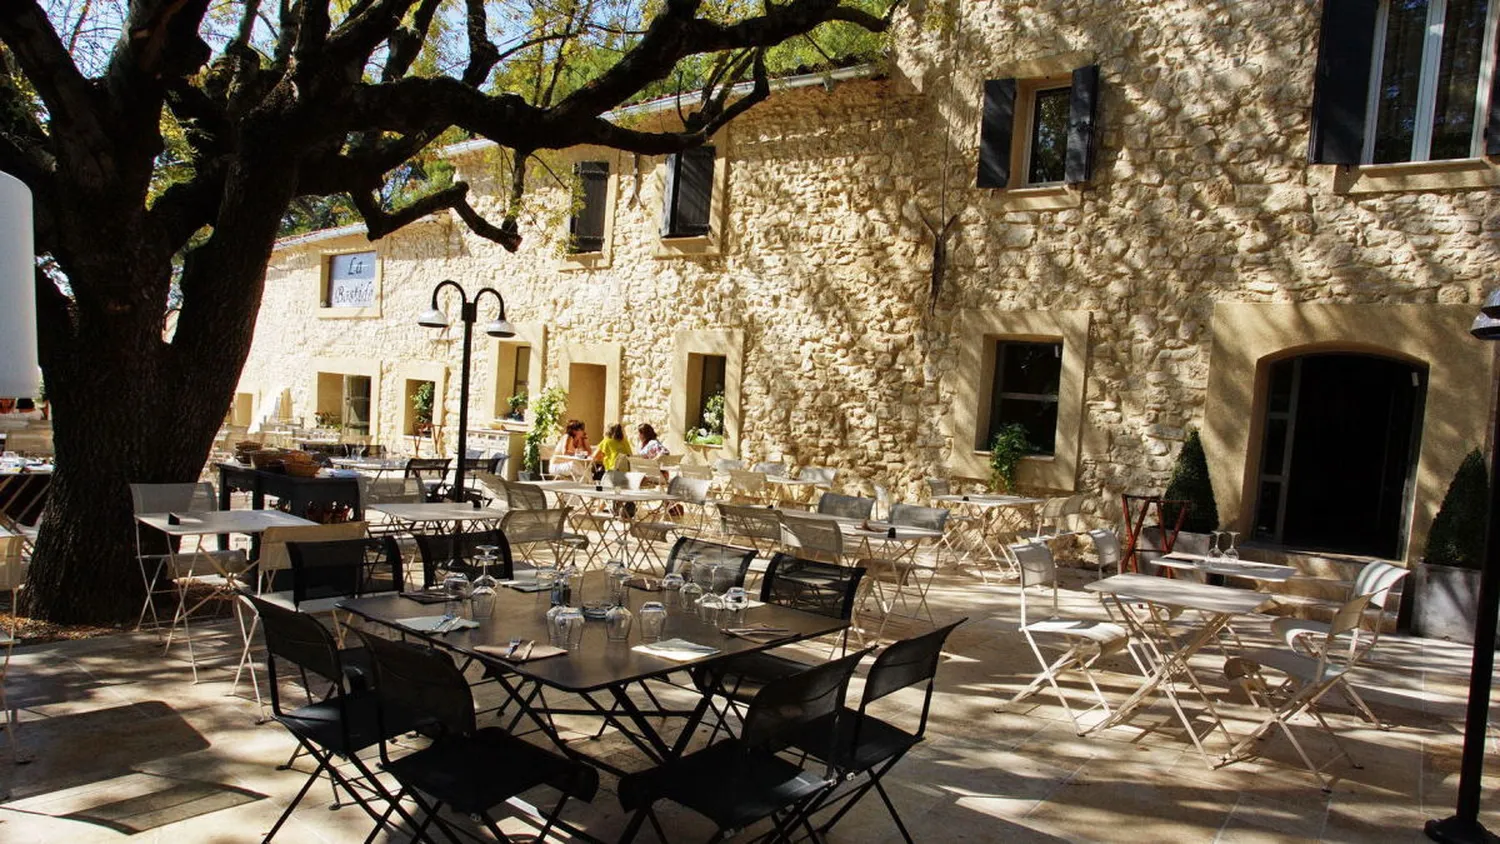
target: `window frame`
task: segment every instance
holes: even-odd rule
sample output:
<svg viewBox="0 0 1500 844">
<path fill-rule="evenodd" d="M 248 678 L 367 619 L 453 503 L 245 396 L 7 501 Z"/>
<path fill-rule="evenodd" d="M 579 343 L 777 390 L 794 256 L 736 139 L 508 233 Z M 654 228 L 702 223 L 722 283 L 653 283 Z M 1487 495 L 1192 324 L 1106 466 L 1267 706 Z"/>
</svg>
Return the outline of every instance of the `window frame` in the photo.
<svg viewBox="0 0 1500 844">
<path fill-rule="evenodd" d="M 1071 101 L 1073 85 L 1071 79 L 1061 84 L 1045 79 L 1037 82 L 1034 87 L 1028 85 L 1022 90 L 1027 90 L 1028 107 L 1025 113 L 1025 119 L 1016 121 L 1017 131 L 1022 131 L 1024 125 L 1025 141 L 1020 167 L 1012 171 L 1020 175 L 1021 181 L 1016 187 L 1027 188 L 1041 188 L 1067 185 L 1066 165 L 1062 179 L 1046 181 L 1032 181 L 1031 176 L 1037 132 L 1040 117 L 1039 100 L 1043 94 L 1065 91 L 1067 99 Z M 1065 124 L 1062 147 L 1063 161 L 1067 159 L 1067 127 Z"/>
<path fill-rule="evenodd" d="M 1366 95 L 1362 145 L 1360 159 L 1361 165 L 1372 166 L 1463 160 L 1485 155 L 1485 134 L 1496 78 L 1496 35 L 1500 20 L 1500 2 L 1489 0 L 1481 43 L 1480 67 L 1475 87 L 1473 118 L 1467 156 L 1456 158 L 1431 159 L 1431 146 L 1446 20 L 1448 0 L 1428 0 L 1412 143 L 1406 159 L 1392 162 L 1373 162 L 1377 135 L 1381 84 L 1384 66 L 1391 0 L 1379 0 L 1377 5 Z"/>
<path fill-rule="evenodd" d="M 996 422 L 995 416 L 1001 401 L 1005 400 L 1050 403 L 1060 409 L 1061 403 L 1065 342 L 1062 338 L 1048 339 L 1009 337 L 993 337 L 993 366 L 990 374 L 989 408 L 983 425 L 986 435 L 983 442 L 976 441 L 976 450 L 987 451 L 994 435 Z M 1007 346 L 1051 346 L 1058 363 L 1056 386 L 1051 393 L 1025 393 L 1003 390 L 1003 385 Z M 1053 441 L 1049 449 L 1034 452 L 1035 456 L 1050 457 L 1055 455 L 1059 439 L 1056 422 L 1052 431 Z"/>
</svg>

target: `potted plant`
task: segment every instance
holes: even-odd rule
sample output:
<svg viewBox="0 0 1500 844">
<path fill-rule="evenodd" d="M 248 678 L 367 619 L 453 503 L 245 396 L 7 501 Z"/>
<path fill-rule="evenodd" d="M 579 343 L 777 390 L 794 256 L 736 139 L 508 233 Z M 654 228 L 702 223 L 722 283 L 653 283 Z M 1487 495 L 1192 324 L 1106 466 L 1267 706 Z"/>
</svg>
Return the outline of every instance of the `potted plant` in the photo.
<svg viewBox="0 0 1500 844">
<path fill-rule="evenodd" d="M 507 401 L 508 407 L 508 419 L 516 421 L 524 421 L 525 410 L 529 400 L 528 392 L 523 391 L 510 396 Z"/>
<path fill-rule="evenodd" d="M 524 438 L 523 469 L 535 477 L 541 473 L 541 451 L 543 444 L 556 435 L 561 427 L 562 416 L 566 409 L 567 395 L 560 387 L 554 385 L 544 388 L 531 404 L 532 426 Z"/>
<path fill-rule="evenodd" d="M 435 384 L 430 381 L 422 381 L 412 395 L 411 401 L 415 431 L 418 437 L 428 435 L 431 430 L 435 397 Z"/>
<path fill-rule="evenodd" d="M 725 410 L 725 398 L 722 392 L 716 392 L 704 401 L 700 417 L 700 426 L 688 429 L 684 438 L 687 444 L 706 448 L 722 446 L 724 442 Z"/>
<path fill-rule="evenodd" d="M 317 428 L 323 428 L 337 430 L 342 427 L 342 417 L 340 413 L 332 411 L 315 411 L 314 416 Z"/>
<path fill-rule="evenodd" d="M 1002 426 L 995 434 L 990 444 L 991 487 L 997 492 L 1015 493 L 1018 489 L 1017 474 L 1021 460 L 1027 455 L 1035 452 L 1036 448 L 1029 440 L 1025 427 L 1019 423 L 1009 423 Z"/>
<path fill-rule="evenodd" d="M 1488 477 L 1482 453 L 1476 448 L 1466 456 L 1451 482 L 1429 533 L 1424 556 L 1416 567 L 1414 585 L 1413 628 L 1418 635 L 1472 643 L 1477 612 L 1480 575 L 1482 570 L 1487 519 Z"/>
</svg>

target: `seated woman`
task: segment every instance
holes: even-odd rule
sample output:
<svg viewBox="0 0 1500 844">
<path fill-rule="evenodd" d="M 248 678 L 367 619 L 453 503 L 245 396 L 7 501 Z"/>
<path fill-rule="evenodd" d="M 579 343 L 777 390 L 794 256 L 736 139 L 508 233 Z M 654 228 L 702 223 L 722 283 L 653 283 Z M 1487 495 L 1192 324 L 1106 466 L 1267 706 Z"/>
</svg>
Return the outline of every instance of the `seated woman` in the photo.
<svg viewBox="0 0 1500 844">
<path fill-rule="evenodd" d="M 651 425 L 643 423 L 639 425 L 637 430 L 640 446 L 639 455 L 644 458 L 654 460 L 669 454 L 668 450 L 659 439 L 657 433 Z"/>
<path fill-rule="evenodd" d="M 593 459 L 584 423 L 576 419 L 571 419 L 566 423 L 564 435 L 555 448 L 551 461 L 551 473 L 555 476 L 581 477 L 586 478 L 591 474 Z"/>
<path fill-rule="evenodd" d="M 614 471 L 619 457 L 632 455 L 631 448 L 625 437 L 622 425 L 617 423 L 609 426 L 606 431 L 606 437 L 594 451 L 593 458 L 595 462 L 602 465 L 604 471 Z"/>
</svg>

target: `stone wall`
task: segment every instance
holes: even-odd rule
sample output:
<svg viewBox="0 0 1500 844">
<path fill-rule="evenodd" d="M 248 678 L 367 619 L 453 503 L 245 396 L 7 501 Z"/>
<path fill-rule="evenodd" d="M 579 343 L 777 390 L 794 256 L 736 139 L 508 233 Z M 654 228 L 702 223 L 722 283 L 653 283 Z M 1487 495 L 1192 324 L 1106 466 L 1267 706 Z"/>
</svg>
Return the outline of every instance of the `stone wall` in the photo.
<svg viewBox="0 0 1500 844">
<path fill-rule="evenodd" d="M 567 195 L 545 172 L 535 173 L 521 252 L 511 255 L 446 218 L 415 225 L 376 244 L 382 259 L 381 318 L 321 320 L 315 314 L 322 255 L 362 245 L 362 235 L 289 241 L 274 256 L 244 388 L 256 392 L 289 385 L 299 415 L 309 415 L 310 356 L 384 361 L 378 427 L 387 440 L 401 422 L 399 361 L 447 365 L 446 412 L 456 414 L 458 345 L 413 322 L 439 278 L 502 290 L 512 319 L 546 324 L 550 350 L 568 343 L 623 343 L 622 421 L 667 427 L 676 331 L 724 327 L 745 332 L 741 451 L 751 458 L 837 466 L 847 475 L 920 498 L 923 476 L 947 473 L 973 455 L 971 443 L 955 442 L 952 407 L 974 393 L 977 374 L 960 370 L 960 322 L 966 312 L 1089 312 L 1083 419 L 1062 421 L 1082 428 L 1076 488 L 1095 492 L 1091 512 L 1116 513 L 1118 492 L 1161 489 L 1186 429 L 1216 424 L 1206 416 L 1216 308 L 1247 304 L 1314 304 L 1322 306 L 1467 305 L 1480 301 L 1500 255 L 1500 199 L 1491 187 L 1452 188 L 1454 166 L 1413 171 L 1403 190 L 1365 192 L 1372 177 L 1306 161 L 1319 4 L 1302 1 L 1072 3 L 915 4 L 899 18 L 892 56 L 881 78 L 780 91 L 715 138 L 729 165 L 718 254 L 662 257 L 660 159 L 613 153 L 613 221 L 607 265 L 577 270 L 560 256 Z M 983 80 L 1101 65 L 1100 136 L 1093 182 L 1049 198 L 1068 207 L 1041 209 L 1023 193 L 974 188 Z M 1424 445 L 1412 544 L 1417 545 L 1465 444 L 1483 442 L 1483 418 L 1450 406 L 1454 396 L 1429 395 L 1428 427 L 1441 418 L 1445 441 Z M 458 155 L 459 176 L 473 183 L 480 209 L 498 218 L 503 164 L 493 150 Z M 1477 343 L 1454 336 L 1453 360 L 1425 362 L 1466 371 L 1454 388 L 1488 396 L 1490 357 Z M 932 240 L 923 221 L 960 214 L 939 298 L 928 313 Z M 1250 454 L 1213 452 L 1224 439 L 1206 434 L 1212 460 L 1234 462 L 1243 478 Z M 1254 382 L 1256 361 L 1246 362 L 1227 376 L 1227 383 Z M 493 399 L 476 388 L 473 418 L 487 420 Z M 476 342 L 475 373 L 493 365 L 491 345 Z M 1493 180 L 1494 165 L 1469 163 L 1467 173 Z M 1333 349 L 1360 345 L 1343 336 L 1326 338 Z M 1227 523 L 1248 518 L 1238 508 L 1221 513 Z M 561 377 L 549 351 L 549 381 Z"/>
</svg>

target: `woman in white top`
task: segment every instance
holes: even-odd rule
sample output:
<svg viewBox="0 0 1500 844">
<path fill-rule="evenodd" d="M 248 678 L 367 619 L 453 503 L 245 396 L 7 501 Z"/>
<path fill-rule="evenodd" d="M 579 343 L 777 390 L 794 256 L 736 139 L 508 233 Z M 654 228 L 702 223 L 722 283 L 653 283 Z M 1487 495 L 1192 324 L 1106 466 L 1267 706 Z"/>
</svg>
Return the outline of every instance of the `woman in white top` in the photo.
<svg viewBox="0 0 1500 844">
<path fill-rule="evenodd" d="M 669 454 L 668 449 L 661 443 L 652 425 L 643 423 L 639 425 L 637 430 L 640 446 L 638 453 L 641 457 L 654 460 Z"/>
<path fill-rule="evenodd" d="M 584 423 L 576 419 L 571 419 L 566 423 L 564 435 L 555 448 L 551 461 L 551 472 L 553 476 L 576 476 L 580 474 L 588 475 L 592 474 L 592 453 Z"/>
</svg>

